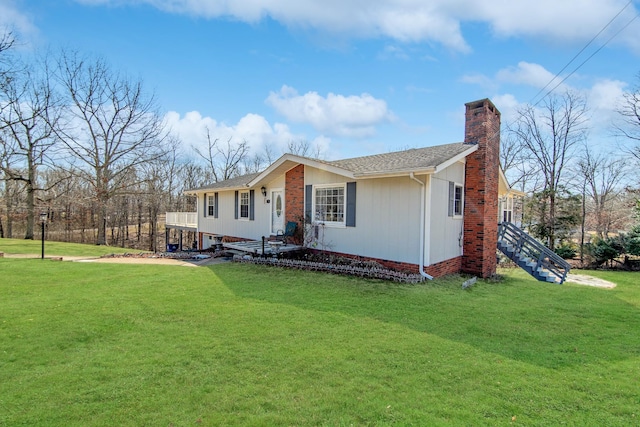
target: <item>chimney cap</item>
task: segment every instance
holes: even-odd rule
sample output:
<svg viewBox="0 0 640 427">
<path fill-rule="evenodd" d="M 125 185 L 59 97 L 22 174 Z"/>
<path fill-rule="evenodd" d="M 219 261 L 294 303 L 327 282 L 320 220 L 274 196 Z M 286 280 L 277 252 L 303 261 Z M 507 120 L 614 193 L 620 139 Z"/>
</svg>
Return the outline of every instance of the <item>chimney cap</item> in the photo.
<svg viewBox="0 0 640 427">
<path fill-rule="evenodd" d="M 466 103 L 467 110 L 471 110 L 480 108 L 486 105 L 490 111 L 494 112 L 498 112 L 495 106 L 491 101 L 490 99 L 486 98 L 484 99 L 478 100 Z"/>
</svg>

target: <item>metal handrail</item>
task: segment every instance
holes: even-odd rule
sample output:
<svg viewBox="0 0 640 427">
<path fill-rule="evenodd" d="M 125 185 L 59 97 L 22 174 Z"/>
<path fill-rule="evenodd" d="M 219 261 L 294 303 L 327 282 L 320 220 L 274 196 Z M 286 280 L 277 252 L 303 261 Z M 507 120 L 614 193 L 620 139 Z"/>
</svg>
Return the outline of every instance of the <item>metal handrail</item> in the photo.
<svg viewBox="0 0 640 427">
<path fill-rule="evenodd" d="M 534 270 L 541 268 L 547 270 L 559 278 L 562 284 L 565 280 L 567 275 L 571 268 L 568 263 L 554 252 L 513 224 L 509 222 L 503 222 L 499 224 L 498 236 L 498 240 L 513 245 L 515 253 L 530 259 L 535 265 L 533 266 Z"/>
</svg>

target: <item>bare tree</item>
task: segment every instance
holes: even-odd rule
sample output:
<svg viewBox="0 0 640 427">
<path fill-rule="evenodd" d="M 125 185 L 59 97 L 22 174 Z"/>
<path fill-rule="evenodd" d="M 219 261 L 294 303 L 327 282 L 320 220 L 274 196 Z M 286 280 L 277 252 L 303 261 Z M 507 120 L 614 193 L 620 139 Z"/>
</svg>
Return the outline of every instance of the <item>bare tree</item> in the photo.
<svg viewBox="0 0 640 427">
<path fill-rule="evenodd" d="M 508 132 L 501 137 L 500 158 L 501 167 L 507 178 L 511 187 L 518 188 L 523 192 L 528 190 L 535 191 L 539 185 L 539 169 L 536 163 L 531 161 L 531 159 L 523 148 L 523 144 L 519 139 L 514 137 L 513 133 Z"/>
<path fill-rule="evenodd" d="M 585 192 L 591 201 L 596 234 L 600 239 L 607 238 L 612 221 L 611 210 L 611 205 L 616 194 L 616 191 L 621 184 L 627 173 L 627 169 L 623 160 L 610 155 L 596 154 L 585 145 L 581 158 L 578 163 L 579 171 L 585 182 Z"/>
<path fill-rule="evenodd" d="M 212 139 L 208 128 L 206 128 L 207 146 L 206 151 L 200 149 L 194 146 L 192 147 L 198 156 L 202 158 L 206 163 L 209 173 L 213 179 L 213 183 L 226 180 L 241 174 L 241 166 L 248 156 L 249 148 L 247 141 L 234 144 L 231 137 L 226 141 L 226 144 L 221 144 L 219 139 Z"/>
<path fill-rule="evenodd" d="M 0 53 L 1 53 L 8 50 L 12 48 L 12 47 L 15 43 L 15 38 L 12 31 L 5 31 L 1 37 L 0 35 Z"/>
<path fill-rule="evenodd" d="M 628 152 L 634 156 L 640 162 L 640 82 L 629 92 L 625 93 L 622 103 L 618 109 L 618 113 L 620 114 L 622 121 L 614 126 L 617 135 L 630 140 L 631 144 L 629 147 Z M 640 72 L 637 79 L 640 81 Z"/>
<path fill-rule="evenodd" d="M 9 74 L 11 70 L 12 63 L 7 57 L 6 52 L 10 50 L 14 46 L 15 42 L 15 38 L 12 32 L 6 30 L 0 37 L 0 87 L 6 84 Z"/>
<path fill-rule="evenodd" d="M 288 142 L 287 150 L 289 153 L 304 157 L 308 157 L 316 159 L 320 159 L 322 156 L 322 151 L 321 147 L 317 144 L 312 146 L 308 140 L 292 140 Z"/>
<path fill-rule="evenodd" d="M 6 179 L 24 182 L 26 190 L 26 197 L 27 219 L 25 235 L 25 239 L 34 239 L 35 200 L 37 191 L 41 190 L 38 184 L 38 168 L 47 163 L 48 155 L 56 141 L 54 129 L 58 124 L 60 115 L 58 103 L 49 82 L 48 68 L 45 64 L 40 75 L 32 70 L 26 70 L 18 76 L 8 80 L 0 89 L 0 96 L 6 101 L 6 106 L 0 114 L 0 142 L 4 147 L 3 151 L 7 157 L 7 161 L 2 168 Z"/>
<path fill-rule="evenodd" d="M 64 90 L 67 108 L 65 126 L 57 132 L 58 137 L 63 141 L 69 154 L 78 166 L 82 177 L 92 185 L 97 206 L 98 225 L 97 244 L 105 244 L 107 204 L 111 198 L 126 191 L 137 183 L 131 178 L 138 176 L 130 171 L 161 157 L 166 151 L 164 143 L 167 134 L 154 97 L 145 94 L 141 80 L 133 80 L 114 71 L 101 59 L 92 60 L 83 58 L 76 53 L 63 52 L 59 58 L 57 78 Z"/>
<path fill-rule="evenodd" d="M 556 241 L 556 197 L 560 189 L 564 186 L 565 172 L 577 146 L 586 139 L 586 122 L 587 108 L 585 99 L 571 92 L 567 92 L 563 95 L 546 98 L 544 105 L 539 109 L 533 106 L 527 106 L 519 111 L 519 118 L 512 130 L 513 134 L 520 142 L 527 155 L 534 159 L 539 167 L 544 179 L 541 194 L 545 199 L 545 212 L 541 212 L 536 229 L 543 231 L 540 237 L 545 237 L 549 248 L 554 249 Z"/>
<path fill-rule="evenodd" d="M 261 156 L 268 165 L 272 164 L 277 158 L 274 150 L 272 145 L 266 144 L 265 143 Z"/>
<path fill-rule="evenodd" d="M 272 145 L 264 145 L 262 153 L 256 153 L 252 156 L 247 155 L 243 161 L 243 173 L 247 174 L 250 173 L 257 173 L 261 171 L 273 163 L 276 159 L 274 150 Z"/>
</svg>

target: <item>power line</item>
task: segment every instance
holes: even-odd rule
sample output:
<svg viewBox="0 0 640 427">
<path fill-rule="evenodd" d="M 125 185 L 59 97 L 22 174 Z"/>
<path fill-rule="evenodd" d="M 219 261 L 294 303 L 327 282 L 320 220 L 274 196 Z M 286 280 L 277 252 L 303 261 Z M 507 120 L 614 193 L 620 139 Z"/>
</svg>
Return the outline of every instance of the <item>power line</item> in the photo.
<svg viewBox="0 0 640 427">
<path fill-rule="evenodd" d="M 631 0 L 590 40 L 559 72 L 558 71 L 555 75 L 543 88 L 539 90 L 537 94 L 529 100 L 529 104 L 536 105 L 540 102 L 561 84 L 566 80 L 566 78 L 544 95 L 544 96 L 534 103 L 533 102 L 539 95 L 557 79 L 564 70 L 568 68 L 570 64 L 574 62 L 607 28 L 622 14 L 627 7 L 633 3 L 633 0 Z M 585 60 L 580 66 L 573 71 L 569 76 L 587 62 Z M 619 30 L 614 36 L 609 39 L 605 45 L 620 32 Z M 604 47 L 603 44 L 596 52 L 596 53 Z M 631 23 L 630 22 L 622 28 L 624 29 Z M 595 53 L 586 59 L 588 61 Z M 637 18 L 637 16 L 633 19 Z"/>
<path fill-rule="evenodd" d="M 565 77 L 556 85 L 551 89 L 538 101 L 532 105 L 537 105 L 540 101 L 550 94 L 570 77 L 587 62 L 594 56 L 621 32 L 625 29 L 634 21 L 640 16 L 640 13 L 638 13 L 622 27 L 615 33 L 602 45 L 596 50 Z"/>
</svg>

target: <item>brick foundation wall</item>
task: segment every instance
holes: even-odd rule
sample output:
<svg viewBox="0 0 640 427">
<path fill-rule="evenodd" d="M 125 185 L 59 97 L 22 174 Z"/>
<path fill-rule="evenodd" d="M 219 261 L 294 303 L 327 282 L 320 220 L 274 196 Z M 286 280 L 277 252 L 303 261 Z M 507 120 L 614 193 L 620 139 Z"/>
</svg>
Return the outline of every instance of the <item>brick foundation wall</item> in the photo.
<svg viewBox="0 0 640 427">
<path fill-rule="evenodd" d="M 287 222 L 292 221 L 298 223 L 299 230 L 301 230 L 303 226 L 304 210 L 304 165 L 300 164 L 286 172 L 285 177 L 285 219 Z M 297 244 L 301 244 L 300 235 L 303 233 L 297 233 L 293 240 Z"/>
<path fill-rule="evenodd" d="M 376 258 L 366 257 L 336 252 L 325 252 L 328 254 L 361 261 L 365 262 L 370 261 L 375 262 L 386 268 L 397 271 L 416 274 L 419 274 L 419 265 L 417 264 L 407 263 Z M 434 264 L 425 268 L 426 273 L 436 278 L 451 274 L 459 273 L 461 271 L 462 257 L 457 257 Z M 322 252 L 319 250 L 311 250 L 313 253 L 318 254 Z"/>
<path fill-rule="evenodd" d="M 478 144 L 478 150 L 467 157 L 465 171 L 464 214 L 464 230 L 463 253 L 461 271 L 485 278 L 494 275 L 496 271 L 498 190 L 499 170 L 500 124 L 500 114 L 489 99 L 466 103 L 465 144 Z"/>
<path fill-rule="evenodd" d="M 447 260 L 425 267 L 425 272 L 435 278 L 441 277 L 450 274 L 460 273 L 462 266 L 462 257 L 458 257 Z"/>
</svg>

